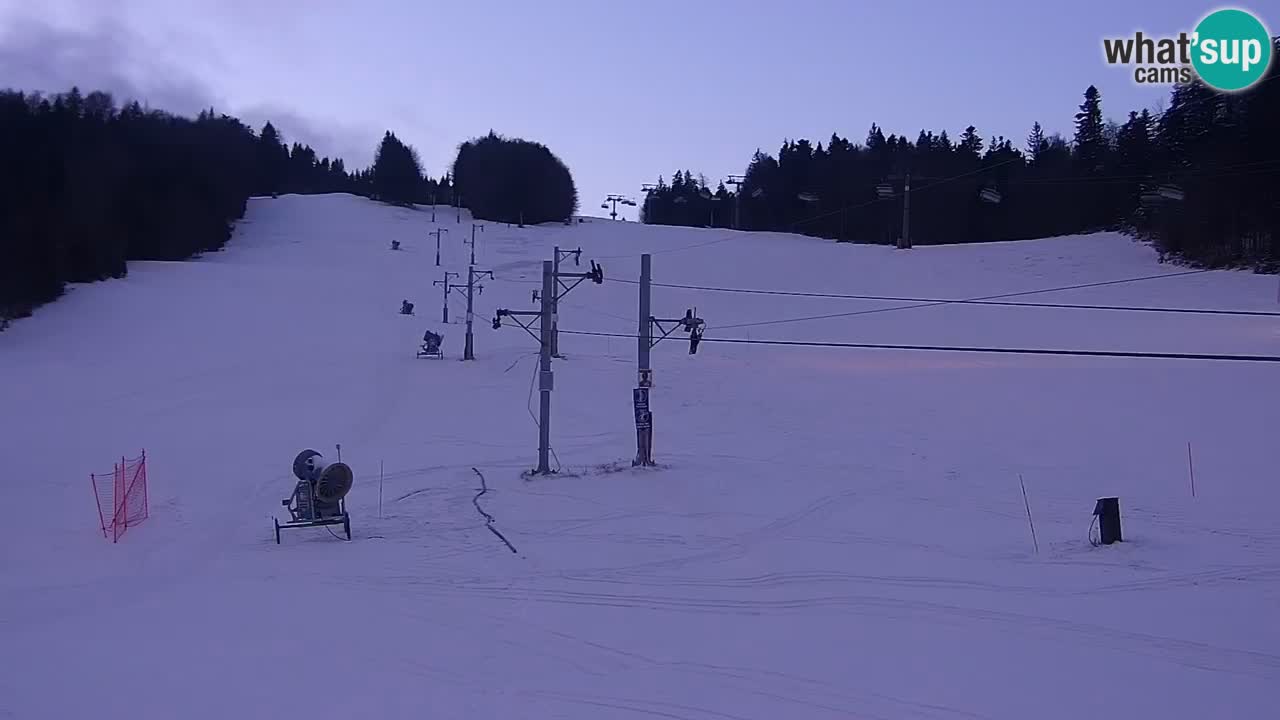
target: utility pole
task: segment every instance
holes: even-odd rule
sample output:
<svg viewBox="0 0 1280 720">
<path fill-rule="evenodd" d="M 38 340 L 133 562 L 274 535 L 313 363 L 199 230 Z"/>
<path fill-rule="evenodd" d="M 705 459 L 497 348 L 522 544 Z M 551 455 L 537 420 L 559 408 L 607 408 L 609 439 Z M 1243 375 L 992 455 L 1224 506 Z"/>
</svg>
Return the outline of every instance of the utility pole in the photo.
<svg viewBox="0 0 1280 720">
<path fill-rule="evenodd" d="M 470 245 L 471 254 L 470 257 L 470 265 L 475 265 L 475 244 L 476 240 L 475 233 L 478 228 L 482 233 L 485 227 L 480 223 L 472 223 L 471 239 L 469 243 L 464 239 L 464 243 Z"/>
<path fill-rule="evenodd" d="M 740 229 L 740 221 L 741 187 L 745 182 L 745 176 L 739 175 L 729 175 L 725 181 L 725 185 L 730 185 L 734 187 L 734 210 L 733 229 Z"/>
<path fill-rule="evenodd" d="M 540 406 L 538 464 L 534 474 L 542 475 L 551 474 L 549 463 L 550 398 L 553 387 L 553 376 L 551 368 L 550 335 L 550 321 L 552 302 L 554 294 L 553 262 L 548 260 L 543 262 L 542 289 L 540 296 L 541 306 L 539 311 L 520 311 L 505 309 L 496 310 L 492 325 L 495 330 L 502 327 L 502 319 L 507 316 L 539 342 L 540 367 L 539 374 Z M 521 318 L 539 318 L 539 333 L 535 336 L 531 328 L 532 322 L 524 322 Z"/>
<path fill-rule="evenodd" d="M 580 265 L 581 248 L 569 251 L 561 251 L 559 247 L 555 245 L 554 250 L 553 273 L 559 286 L 564 287 L 566 295 L 570 288 L 566 287 L 559 281 L 560 275 L 560 264 L 561 260 L 571 255 L 575 258 L 575 265 Z M 553 357 L 561 358 L 558 348 L 558 302 L 562 296 L 558 291 L 553 299 L 552 312 L 552 331 L 551 340 Z"/>
<path fill-rule="evenodd" d="M 455 204 L 457 216 L 456 219 L 456 223 L 460 225 L 461 196 L 455 192 Z"/>
<path fill-rule="evenodd" d="M 430 193 L 430 197 L 432 208 L 432 215 L 431 222 L 434 223 L 436 222 L 436 192 L 434 191 Z"/>
<path fill-rule="evenodd" d="M 553 377 L 551 368 L 552 354 L 551 350 L 555 303 L 585 279 L 589 279 L 598 284 L 603 283 L 603 269 L 592 260 L 591 271 L 586 273 L 563 273 L 557 276 L 554 260 L 545 260 L 543 264 L 542 292 L 535 291 L 533 300 L 541 302 L 539 311 L 518 311 L 506 309 L 497 309 L 492 325 L 495 330 L 502 327 L 502 318 L 510 317 L 539 343 L 540 355 L 539 387 L 540 391 L 539 460 L 535 474 L 550 474 L 549 461 L 550 395 L 553 388 Z M 531 329 L 531 323 L 520 319 L 538 317 L 539 331 L 536 336 Z M 560 280 L 565 277 L 579 279 L 571 285 L 566 285 Z M 557 294 L 557 285 L 564 287 L 564 292 Z"/>
<path fill-rule="evenodd" d="M 903 225 L 902 239 L 901 237 L 898 248 L 902 249 L 910 249 L 912 246 L 910 234 L 910 209 L 911 183 L 910 173 L 905 173 L 904 186 Z"/>
<path fill-rule="evenodd" d="M 460 273 L 445 271 L 443 280 L 434 281 L 432 285 L 443 286 L 443 304 L 442 319 L 444 323 L 448 324 L 449 320 L 448 305 L 449 293 L 452 288 L 458 286 L 450 286 L 449 281 L 450 277 L 459 277 Z"/>
<path fill-rule="evenodd" d="M 679 328 L 690 334 L 690 354 L 695 354 L 705 329 L 705 321 L 696 316 L 696 309 L 690 307 L 683 318 L 673 319 L 658 319 L 651 315 L 651 254 L 642 254 L 639 297 L 638 368 L 637 386 L 633 391 L 633 402 L 637 434 L 637 454 L 633 466 L 651 466 L 655 464 L 653 457 L 653 424 L 649 393 L 653 385 L 653 374 L 650 362 L 650 349 Z M 655 340 L 653 336 L 654 326 L 663 334 Z M 671 323 L 670 329 L 664 328 L 663 323 Z"/>
<path fill-rule="evenodd" d="M 892 181 L 903 180 L 903 212 L 902 231 L 897 243 L 897 249 L 912 249 L 913 243 L 910 232 L 910 210 L 911 182 L 912 176 L 910 172 L 900 173 L 894 173 L 886 176 L 886 181 L 877 188 L 880 200 L 887 200 L 896 197 L 896 193 L 893 188 Z M 928 181 L 941 180 L 937 177 L 916 175 L 916 181 Z"/>
<path fill-rule="evenodd" d="M 620 202 L 625 206 L 636 206 L 635 201 L 623 195 L 617 194 L 609 194 L 601 206 L 604 209 L 609 209 L 612 202 L 611 219 L 617 221 L 617 206 Z"/>
<path fill-rule="evenodd" d="M 466 333 L 465 337 L 464 360 L 474 360 L 473 339 L 473 302 L 476 278 L 487 275 L 490 279 L 494 278 L 492 271 L 476 271 L 473 265 L 468 268 L 467 294 Z M 479 289 L 482 294 L 483 288 L 482 284 Z"/>
<path fill-rule="evenodd" d="M 438 229 L 427 234 L 432 235 L 436 238 L 436 249 L 435 264 L 438 268 L 441 264 L 441 256 L 440 252 L 441 248 L 441 233 L 448 233 L 448 229 Z"/>
<path fill-rule="evenodd" d="M 709 202 L 710 212 L 708 228 L 715 228 L 714 224 L 716 203 L 720 202 L 720 197 L 711 194 L 705 187 L 700 195 Z"/>
<path fill-rule="evenodd" d="M 539 389 L 540 393 L 539 452 L 538 467 L 535 474 L 550 474 L 549 460 L 550 406 L 553 383 L 551 340 L 553 305 L 555 293 L 553 265 L 551 261 L 543 261 L 542 296 L 540 330 L 540 356 Z"/>
<path fill-rule="evenodd" d="M 644 206 L 644 216 L 643 220 L 647 225 L 650 221 L 651 206 L 649 202 L 653 199 L 653 195 L 658 189 L 658 185 L 647 183 L 642 185 L 641 191 L 645 193 Z"/>
<path fill-rule="evenodd" d="M 650 366 L 651 332 L 651 255 L 646 253 L 641 255 L 641 268 L 639 292 L 639 326 L 637 351 L 638 363 L 637 387 L 633 391 L 633 401 L 637 434 L 637 454 L 632 466 L 647 466 L 653 464 L 652 453 L 652 416 L 649 404 L 649 390 L 652 386 L 652 370 Z"/>
</svg>

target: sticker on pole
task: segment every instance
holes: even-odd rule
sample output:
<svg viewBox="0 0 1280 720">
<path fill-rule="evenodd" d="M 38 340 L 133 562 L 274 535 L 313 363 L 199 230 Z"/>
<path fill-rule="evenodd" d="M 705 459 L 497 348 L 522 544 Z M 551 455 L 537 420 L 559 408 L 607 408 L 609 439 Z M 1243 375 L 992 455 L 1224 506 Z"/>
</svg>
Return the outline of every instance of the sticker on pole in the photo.
<svg viewBox="0 0 1280 720">
<path fill-rule="evenodd" d="M 633 402 L 636 427 L 641 430 L 651 427 L 651 416 L 649 406 L 649 394 L 647 388 L 635 388 L 633 391 Z"/>
</svg>

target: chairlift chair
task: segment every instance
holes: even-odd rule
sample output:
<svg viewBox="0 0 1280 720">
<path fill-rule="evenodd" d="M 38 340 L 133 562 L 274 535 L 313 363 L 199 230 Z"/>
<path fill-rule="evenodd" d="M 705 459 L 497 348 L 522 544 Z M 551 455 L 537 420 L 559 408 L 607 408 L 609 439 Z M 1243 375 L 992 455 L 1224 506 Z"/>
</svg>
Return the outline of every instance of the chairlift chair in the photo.
<svg viewBox="0 0 1280 720">
<path fill-rule="evenodd" d="M 1185 198 L 1185 192 L 1180 186 L 1169 184 L 1161 185 L 1147 185 L 1142 187 L 1140 201 L 1143 206 L 1150 207 L 1182 202 Z"/>
</svg>

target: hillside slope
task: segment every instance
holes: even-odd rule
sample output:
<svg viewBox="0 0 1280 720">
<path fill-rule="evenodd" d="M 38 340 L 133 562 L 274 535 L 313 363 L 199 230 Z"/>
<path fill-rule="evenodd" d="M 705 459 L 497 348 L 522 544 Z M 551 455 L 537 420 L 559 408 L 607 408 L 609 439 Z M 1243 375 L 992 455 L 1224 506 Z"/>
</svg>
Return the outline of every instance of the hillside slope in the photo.
<svg viewBox="0 0 1280 720">
<path fill-rule="evenodd" d="M 1183 271 L 1156 264 L 1149 249 L 1113 235 L 895 250 L 803 238 L 605 222 L 522 228 L 489 223 L 477 241 L 478 266 L 496 273 L 477 300 L 476 362 L 460 363 L 465 305 L 456 294 L 441 324 L 441 272 L 465 272 L 470 218 L 441 213 L 443 267 L 435 267 L 430 214 L 337 195 L 254 200 L 227 250 L 188 263 L 135 263 L 126 279 L 83 286 L 0 335 L 0 454 L 6 470 L 7 542 L 0 549 L 0 626 L 9 660 L 0 676 L 0 717 L 257 718 L 292 712 L 303 698 L 335 717 L 1018 718 L 1270 716 L 1280 675 L 1280 531 L 1275 526 L 1279 368 L 1272 364 L 867 350 L 713 343 L 718 338 L 1280 355 L 1278 319 L 951 305 L 847 315 L 910 304 L 654 288 L 654 315 L 674 318 L 696 305 L 709 339 L 691 356 L 681 333 L 653 350 L 657 469 L 632 470 L 635 339 L 636 306 L 639 253 L 652 252 L 656 283 L 920 297 L 975 297 Z M 534 309 L 529 297 L 555 244 L 603 264 L 606 283 L 579 285 L 562 303 L 552 431 L 558 477 L 521 479 L 536 459 L 535 341 L 518 328 L 491 329 L 494 308 Z M 1217 271 L 1025 297 L 1042 302 L 1276 310 L 1275 278 Z M 270 519 L 292 488 L 291 458 L 306 446 L 331 455 L 336 442 L 357 476 L 349 501 L 356 540 L 341 543 L 322 529 L 291 531 L 277 547 Z M 87 475 L 145 447 L 150 459 L 151 518 L 113 545 L 102 539 Z M 1128 542 L 1094 549 L 1087 539 L 1095 497 L 1119 495 Z M 424 328 L 444 329 L 446 361 L 414 359 Z M 479 501 L 518 553 L 489 533 L 475 505 L 476 468 L 490 489 Z M 1033 551 L 1018 475 L 1025 479 L 1040 550 Z M 1197 498 L 1188 491 L 1187 442 L 1195 446 Z M 403 298 L 417 303 L 414 317 L 396 314 Z"/>
</svg>

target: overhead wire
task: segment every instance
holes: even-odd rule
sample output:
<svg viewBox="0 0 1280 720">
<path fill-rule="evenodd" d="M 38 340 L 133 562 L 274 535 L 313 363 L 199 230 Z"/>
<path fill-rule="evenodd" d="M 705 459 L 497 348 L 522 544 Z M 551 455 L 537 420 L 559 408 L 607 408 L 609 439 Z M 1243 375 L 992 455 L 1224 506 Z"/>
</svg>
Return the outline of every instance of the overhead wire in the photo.
<svg viewBox="0 0 1280 720">
<path fill-rule="evenodd" d="M 1092 310 L 1240 316 L 1280 317 L 1280 312 L 1273 311 L 1149 306 L 1032 302 L 1006 302 L 994 298 L 1022 296 L 1157 279 L 1204 273 L 1209 270 L 1198 269 L 1184 272 L 1167 273 L 1116 280 L 968 299 L 964 298 L 953 299 L 822 292 L 795 291 L 652 282 L 650 286 L 697 291 L 757 295 L 892 302 L 924 303 L 913 307 L 946 304 L 960 304 L 1014 307 Z M 640 284 L 637 280 L 615 278 L 611 281 L 629 284 Z M 816 319 L 824 319 L 829 316 L 822 316 Z"/>
<path fill-rule="evenodd" d="M 1280 363 L 1280 356 L 1202 353 L 1126 351 L 1044 348 L 1020 348 L 989 346 L 959 346 L 821 341 L 734 338 L 717 338 L 704 336 L 700 342 L 771 346 L 827 348 L 870 349 L 972 353 L 1016 354 L 1118 358 L 1163 359 Z M 638 335 L 632 334 L 579 331 L 560 329 L 561 334 L 636 339 Z"/>
<path fill-rule="evenodd" d="M 1109 281 L 1094 282 L 1036 290 L 1005 293 L 964 299 L 971 301 L 985 301 L 1039 294 L 1106 286 L 1205 273 L 1210 270 L 1195 270 L 1176 273 L 1170 273 Z M 719 326 L 722 329 L 759 326 L 864 315 L 940 306 L 954 304 L 953 301 L 938 301 L 907 305 L 817 316 L 803 317 Z"/>
</svg>

